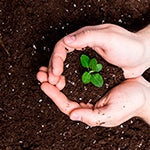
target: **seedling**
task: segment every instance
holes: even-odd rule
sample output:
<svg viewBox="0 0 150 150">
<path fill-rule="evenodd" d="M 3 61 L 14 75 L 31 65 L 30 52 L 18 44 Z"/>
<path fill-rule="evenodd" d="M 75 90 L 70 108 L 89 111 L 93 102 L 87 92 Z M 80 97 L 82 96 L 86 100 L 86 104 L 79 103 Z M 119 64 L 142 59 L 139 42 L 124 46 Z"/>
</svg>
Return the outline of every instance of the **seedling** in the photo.
<svg viewBox="0 0 150 150">
<path fill-rule="evenodd" d="M 90 59 L 87 55 L 83 54 L 82 54 L 80 58 L 81 65 L 88 70 L 84 72 L 82 76 L 82 82 L 85 84 L 87 84 L 91 82 L 94 86 L 98 87 L 102 87 L 102 86 L 104 82 L 103 78 L 99 73 L 102 69 L 103 65 L 102 67 L 102 64 L 98 63 L 96 59 L 97 58 L 94 58 Z"/>
</svg>

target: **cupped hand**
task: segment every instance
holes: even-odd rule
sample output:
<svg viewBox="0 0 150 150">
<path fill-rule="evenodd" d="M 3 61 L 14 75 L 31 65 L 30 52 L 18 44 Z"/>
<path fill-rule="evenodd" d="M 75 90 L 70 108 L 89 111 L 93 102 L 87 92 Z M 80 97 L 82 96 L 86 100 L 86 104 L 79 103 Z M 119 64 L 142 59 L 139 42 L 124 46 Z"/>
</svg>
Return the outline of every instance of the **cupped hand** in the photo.
<svg viewBox="0 0 150 150">
<path fill-rule="evenodd" d="M 65 81 L 64 77 L 62 75 L 59 79 L 56 85 L 55 86 L 49 83 L 48 80 L 48 68 L 43 66 L 43 67 L 40 68 L 38 73 L 37 74 L 37 78 L 41 83 L 41 88 L 45 94 L 53 100 L 53 101 L 58 107 L 62 112 L 69 116 L 69 114 L 70 114 L 72 110 L 79 108 L 92 108 L 93 106 L 92 104 L 88 103 L 87 104 L 81 103 L 79 104 L 68 99 L 60 90 L 64 87 Z"/>
<path fill-rule="evenodd" d="M 141 77 L 134 79 L 129 79 L 125 81 L 119 85 L 115 87 L 110 91 L 101 99 L 97 102 L 95 106 L 89 103 L 86 104 L 82 103 L 79 104 L 75 102 L 68 99 L 60 90 L 59 85 L 58 87 L 48 83 L 48 74 L 47 69 L 46 67 L 42 67 L 38 73 L 37 76 L 38 80 L 42 83 L 41 85 L 41 89 L 49 96 L 62 112 L 66 114 L 73 120 L 81 121 L 85 123 L 90 126 L 96 126 L 113 127 L 119 125 L 124 122 L 131 118 L 136 116 L 143 117 L 143 112 L 146 102 L 148 98 L 149 89 L 150 85 Z"/>
<path fill-rule="evenodd" d="M 107 61 L 110 63 L 122 68 L 123 69 L 125 78 L 131 78 L 140 76 L 149 66 L 150 65 L 149 58 L 146 53 L 145 50 L 143 39 L 142 40 L 141 34 L 138 34 L 130 32 L 123 28 L 116 25 L 108 24 L 102 24 L 104 25 L 90 26 L 84 27 L 76 31 L 61 39 L 56 45 L 49 64 L 49 75 L 48 79 L 51 84 L 55 85 L 63 71 L 63 64 L 66 58 L 67 53 L 72 51 L 75 49 L 81 50 L 83 48 L 88 46 L 91 47 Z"/>
</svg>

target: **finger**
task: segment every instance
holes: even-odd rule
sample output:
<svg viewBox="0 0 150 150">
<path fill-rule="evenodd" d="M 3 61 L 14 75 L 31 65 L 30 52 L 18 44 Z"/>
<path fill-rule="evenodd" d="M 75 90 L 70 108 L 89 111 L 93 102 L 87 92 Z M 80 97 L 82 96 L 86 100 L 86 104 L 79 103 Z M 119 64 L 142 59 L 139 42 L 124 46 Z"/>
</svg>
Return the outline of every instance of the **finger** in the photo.
<svg viewBox="0 0 150 150">
<path fill-rule="evenodd" d="M 116 126 L 120 124 L 120 122 L 115 121 L 115 117 L 113 116 L 116 116 L 116 120 L 117 120 L 118 115 L 117 116 L 116 113 L 117 112 L 112 111 L 111 107 L 105 106 L 104 107 L 97 109 L 93 109 L 95 110 L 88 108 L 81 108 L 73 110 L 70 114 L 70 119 L 73 120 L 77 121 L 81 121 L 86 124 L 93 127 L 94 126 L 113 127 Z M 118 112 L 117 113 L 118 114 Z"/>
<path fill-rule="evenodd" d="M 89 103 L 86 104 L 82 102 L 81 101 L 80 106 L 83 108 L 93 108 L 93 105 Z"/>
<path fill-rule="evenodd" d="M 48 80 L 48 76 L 47 72 L 41 71 L 39 71 L 36 76 L 37 76 L 37 78 L 41 83 L 49 81 Z"/>
<path fill-rule="evenodd" d="M 48 68 L 44 66 L 43 66 L 39 68 L 39 71 L 48 72 Z"/>
<path fill-rule="evenodd" d="M 109 37 L 107 33 L 106 35 L 106 32 L 102 30 L 96 28 L 92 29 L 93 28 L 85 30 L 84 30 L 78 33 L 67 35 L 69 36 L 64 37 L 64 43 L 69 46 L 74 48 L 79 47 L 83 48 L 84 47 L 88 47 L 86 46 L 93 47 L 98 46 L 102 48 L 104 48 L 106 44 L 107 44 L 109 39 L 108 39 Z"/>
<path fill-rule="evenodd" d="M 67 53 L 67 49 L 69 49 L 68 46 L 65 45 L 61 39 L 55 46 L 54 49 L 54 51 L 50 60 L 49 67 L 52 71 L 52 73 L 56 76 L 60 76 L 62 74 L 63 70 L 63 64 L 66 58 Z"/>
<path fill-rule="evenodd" d="M 60 90 L 62 90 L 65 86 L 66 82 L 65 81 L 65 77 L 64 76 L 60 76 L 58 83 L 57 82 L 56 87 Z"/>
<path fill-rule="evenodd" d="M 42 84 L 41 87 L 41 88 L 46 95 L 53 100 L 53 101 L 62 112 L 68 115 L 69 115 L 69 114 L 72 110 L 80 107 L 80 105 L 78 103 L 71 101 L 61 92 L 60 92 L 58 88 L 46 82 Z"/>
<path fill-rule="evenodd" d="M 107 92 L 109 93 L 105 93 L 107 94 L 105 95 L 96 103 L 94 108 L 96 109 L 99 108 L 104 107 L 106 104 L 107 106 L 107 104 L 109 101 L 110 100 L 109 95 L 110 92 Z"/>
<path fill-rule="evenodd" d="M 51 69 L 49 69 L 49 73 L 48 76 L 49 74 L 48 79 L 49 83 L 53 85 L 56 85 L 60 78 L 60 76 L 56 76 L 52 73 Z"/>
</svg>

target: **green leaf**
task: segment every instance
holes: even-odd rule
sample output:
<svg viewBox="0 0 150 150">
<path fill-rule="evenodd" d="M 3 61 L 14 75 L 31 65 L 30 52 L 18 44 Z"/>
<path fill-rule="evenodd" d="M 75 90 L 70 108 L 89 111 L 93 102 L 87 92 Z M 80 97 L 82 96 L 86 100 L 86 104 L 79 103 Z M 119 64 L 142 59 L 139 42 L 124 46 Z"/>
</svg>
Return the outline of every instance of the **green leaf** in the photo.
<svg viewBox="0 0 150 150">
<path fill-rule="evenodd" d="M 89 68 L 89 63 L 90 59 L 87 55 L 83 54 L 82 54 L 80 58 L 81 65 L 86 68 Z"/>
<path fill-rule="evenodd" d="M 89 66 L 89 68 L 93 70 L 94 72 L 96 70 L 97 60 L 94 58 L 93 57 L 90 61 Z"/>
<path fill-rule="evenodd" d="M 98 64 L 97 63 L 96 68 L 94 71 L 96 72 L 100 72 L 101 71 L 103 66 L 101 65 L 103 64 Z"/>
<path fill-rule="evenodd" d="M 95 73 L 97 74 L 92 74 L 91 79 L 91 83 L 97 87 L 102 87 L 102 86 L 104 82 L 103 78 L 102 77 L 99 73 Z"/>
<path fill-rule="evenodd" d="M 85 85 L 86 84 L 90 83 L 91 78 L 91 74 L 86 71 L 86 72 L 83 73 L 82 77 L 82 81 Z"/>
</svg>

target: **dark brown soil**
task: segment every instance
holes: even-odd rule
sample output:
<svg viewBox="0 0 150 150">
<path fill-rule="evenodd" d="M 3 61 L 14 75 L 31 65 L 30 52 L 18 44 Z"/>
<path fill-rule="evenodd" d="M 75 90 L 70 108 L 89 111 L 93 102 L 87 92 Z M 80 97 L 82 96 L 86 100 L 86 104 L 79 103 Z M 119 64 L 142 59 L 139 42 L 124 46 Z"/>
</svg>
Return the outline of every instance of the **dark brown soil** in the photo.
<svg viewBox="0 0 150 150">
<path fill-rule="evenodd" d="M 72 100 L 79 102 L 77 103 L 83 102 L 87 103 L 88 102 L 95 104 L 105 93 L 113 87 L 117 85 L 123 81 L 124 80 L 123 73 L 122 69 L 119 68 L 108 63 L 100 56 L 93 50 L 89 48 L 85 48 L 87 49 L 83 51 L 77 51 L 77 50 L 71 53 L 69 53 L 65 62 L 65 65 L 64 74 L 66 78 L 67 83 L 63 91 L 68 98 Z M 100 88 L 96 87 L 90 83 L 86 85 L 82 83 L 81 77 L 85 70 L 81 65 L 80 62 L 80 58 L 81 54 L 85 54 L 89 56 L 91 58 L 96 58 L 99 64 L 100 62 L 103 66 L 103 68 L 100 72 L 104 80 L 104 83 L 102 87 Z"/>
<path fill-rule="evenodd" d="M 93 25 L 107 22 L 117 24 L 129 30 L 134 31 L 141 29 L 150 22 L 150 2 L 147 0 L 90 0 L 57 0 L 42 0 L 38 1 L 30 0 L 27 1 L 23 0 L 1 0 L 0 3 L 0 83 L 0 150 L 47 150 L 51 149 L 58 150 L 71 150 L 76 149 L 81 150 L 85 149 L 86 150 L 107 150 L 111 149 L 116 150 L 127 150 L 150 150 L 150 129 L 148 125 L 138 118 L 134 118 L 119 126 L 114 128 L 108 128 L 96 127 L 92 128 L 82 123 L 71 121 L 68 117 L 61 113 L 53 103 L 40 89 L 38 81 L 36 79 L 36 73 L 41 65 L 47 65 L 55 43 L 66 34 L 86 25 Z M 115 76 L 117 78 L 112 78 L 114 72 L 110 69 L 109 75 L 105 81 L 104 87 L 108 82 L 110 88 L 122 81 L 122 77 L 121 71 L 116 71 Z M 83 95 L 70 95 L 67 91 L 71 92 L 70 88 L 77 91 L 80 89 L 74 89 L 73 86 L 68 84 L 69 89 L 65 88 L 66 94 L 72 99 L 77 100 Z M 150 69 L 144 73 L 144 77 L 150 81 Z M 102 94 L 94 95 L 93 103 L 97 100 Z M 71 61 L 68 56 L 67 64 L 74 65 L 72 62 L 73 60 L 71 56 Z M 67 77 L 71 82 L 75 79 L 76 81 L 80 78 L 71 78 Z M 70 54 L 78 56 L 80 52 Z M 77 66 L 74 67 L 71 71 L 75 71 Z M 90 90 L 89 85 L 88 85 L 86 90 Z M 96 54 L 90 53 L 88 54 L 92 56 Z M 69 73 L 69 67 L 67 73 L 67 69 L 65 74 Z M 78 88 L 83 88 L 82 84 Z M 92 97 L 88 97 L 87 101 Z M 107 90 L 109 89 L 105 89 L 104 94 Z"/>
</svg>

